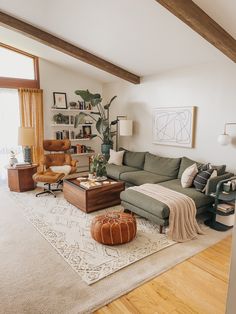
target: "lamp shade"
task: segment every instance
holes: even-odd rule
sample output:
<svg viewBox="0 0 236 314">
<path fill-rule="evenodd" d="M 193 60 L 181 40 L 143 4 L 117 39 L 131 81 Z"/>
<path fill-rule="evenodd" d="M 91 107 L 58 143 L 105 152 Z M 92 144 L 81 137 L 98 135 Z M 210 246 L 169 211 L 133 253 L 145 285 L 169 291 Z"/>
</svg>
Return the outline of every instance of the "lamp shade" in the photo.
<svg viewBox="0 0 236 314">
<path fill-rule="evenodd" d="M 218 136 L 218 140 L 217 138 L 219 144 L 224 145 L 224 146 L 229 144 L 230 142 L 230 136 L 227 134 L 222 134 Z"/>
<path fill-rule="evenodd" d="M 119 132 L 120 136 L 132 136 L 133 130 L 133 121 L 131 120 L 119 120 Z"/>
<path fill-rule="evenodd" d="M 18 132 L 18 144 L 22 146 L 33 146 L 34 144 L 35 139 L 34 132 L 34 128 L 30 127 L 19 127 Z"/>
</svg>

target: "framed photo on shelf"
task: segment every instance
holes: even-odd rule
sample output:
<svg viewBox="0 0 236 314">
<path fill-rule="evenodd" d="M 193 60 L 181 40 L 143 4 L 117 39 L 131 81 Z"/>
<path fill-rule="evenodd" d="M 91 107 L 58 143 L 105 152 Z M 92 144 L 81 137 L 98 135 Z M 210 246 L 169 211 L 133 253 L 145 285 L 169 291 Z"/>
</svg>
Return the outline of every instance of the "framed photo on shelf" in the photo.
<svg viewBox="0 0 236 314">
<path fill-rule="evenodd" d="M 59 109 L 65 109 L 69 108 L 67 106 L 67 98 L 66 93 L 58 92 L 53 92 L 54 108 Z"/>
<path fill-rule="evenodd" d="M 91 126 L 89 125 L 84 125 L 83 127 L 82 125 L 82 130 L 83 136 L 84 138 L 88 138 L 91 137 L 92 133 Z"/>
</svg>

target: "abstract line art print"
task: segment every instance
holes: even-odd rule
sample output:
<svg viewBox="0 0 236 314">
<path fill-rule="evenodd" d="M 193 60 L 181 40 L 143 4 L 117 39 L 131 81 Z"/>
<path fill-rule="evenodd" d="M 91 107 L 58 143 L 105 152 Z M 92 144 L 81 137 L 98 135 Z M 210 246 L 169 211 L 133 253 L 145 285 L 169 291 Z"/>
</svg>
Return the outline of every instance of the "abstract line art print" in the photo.
<svg viewBox="0 0 236 314">
<path fill-rule="evenodd" d="M 162 107 L 153 109 L 153 143 L 157 144 L 184 147 L 192 148 L 193 146 L 194 138 L 193 140 L 194 133 L 195 107 Z"/>
</svg>

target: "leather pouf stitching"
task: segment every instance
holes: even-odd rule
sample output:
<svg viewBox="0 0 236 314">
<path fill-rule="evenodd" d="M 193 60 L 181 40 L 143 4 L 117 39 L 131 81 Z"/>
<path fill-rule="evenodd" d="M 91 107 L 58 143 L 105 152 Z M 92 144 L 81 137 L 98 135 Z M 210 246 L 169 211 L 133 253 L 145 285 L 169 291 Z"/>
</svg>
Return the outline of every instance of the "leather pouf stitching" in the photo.
<svg viewBox="0 0 236 314">
<path fill-rule="evenodd" d="M 96 216 L 93 220 L 91 226 L 91 234 L 94 240 L 100 243 L 108 245 L 112 245 L 123 244 L 129 242 L 135 238 L 137 229 L 135 217 L 130 214 L 128 214 L 121 212 L 110 212 L 103 215 Z"/>
</svg>

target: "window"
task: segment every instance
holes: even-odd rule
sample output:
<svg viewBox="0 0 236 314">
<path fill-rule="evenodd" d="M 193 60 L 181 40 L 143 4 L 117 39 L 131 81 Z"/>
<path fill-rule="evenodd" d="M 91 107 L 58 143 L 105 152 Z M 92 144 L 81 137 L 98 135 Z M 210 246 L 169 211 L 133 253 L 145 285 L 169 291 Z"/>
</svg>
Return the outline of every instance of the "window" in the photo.
<svg viewBox="0 0 236 314">
<path fill-rule="evenodd" d="M 0 181 L 4 181 L 6 178 L 6 170 L 8 165 L 11 152 L 12 150 L 16 154 L 16 158 L 21 161 L 22 159 L 22 151 L 20 146 L 18 146 L 18 128 L 20 124 L 19 111 L 19 102 L 18 91 L 15 89 L 0 89 L 0 115 L 1 119 L 0 128 Z"/>
<path fill-rule="evenodd" d="M 39 83 L 38 62 L 38 58 L 29 54 L 8 46 L 0 43 L 0 87 L 7 88 L 18 88 L 22 87 L 29 88 L 39 88 Z"/>
</svg>

